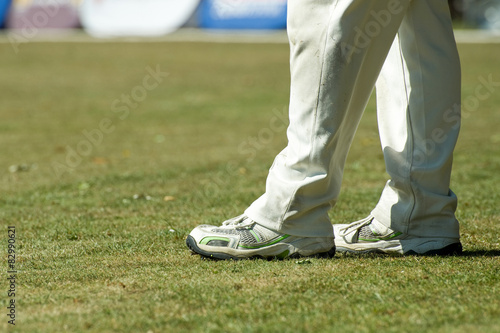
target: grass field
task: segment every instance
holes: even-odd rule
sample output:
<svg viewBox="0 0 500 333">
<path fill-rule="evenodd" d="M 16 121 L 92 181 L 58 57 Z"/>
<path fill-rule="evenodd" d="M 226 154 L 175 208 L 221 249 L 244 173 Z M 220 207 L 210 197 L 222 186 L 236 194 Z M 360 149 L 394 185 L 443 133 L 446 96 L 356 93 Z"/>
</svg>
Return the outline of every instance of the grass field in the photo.
<svg viewBox="0 0 500 333">
<path fill-rule="evenodd" d="M 222 262 L 203 260 L 190 254 L 183 241 L 191 229 L 201 223 L 216 223 L 238 214 L 264 190 L 265 177 L 274 157 L 284 146 L 289 83 L 287 45 L 239 45 L 180 43 L 123 44 L 34 43 L 22 45 L 17 55 L 8 44 L 0 45 L 0 144 L 1 228 L 0 330 L 4 332 L 472 332 L 500 332 L 500 194 L 500 83 L 478 90 L 485 80 L 500 81 L 500 44 L 460 45 L 463 68 L 464 122 L 455 157 L 452 187 L 459 197 L 458 213 L 465 253 L 460 258 L 368 256 L 354 257 L 337 255 L 334 259 Z M 371 101 L 362 121 L 347 163 L 342 193 L 337 207 L 331 212 L 332 221 L 344 223 L 364 217 L 376 203 L 386 179 L 377 131 L 375 104 Z M 7 226 L 16 226 L 16 326 L 8 325 Z"/>
</svg>

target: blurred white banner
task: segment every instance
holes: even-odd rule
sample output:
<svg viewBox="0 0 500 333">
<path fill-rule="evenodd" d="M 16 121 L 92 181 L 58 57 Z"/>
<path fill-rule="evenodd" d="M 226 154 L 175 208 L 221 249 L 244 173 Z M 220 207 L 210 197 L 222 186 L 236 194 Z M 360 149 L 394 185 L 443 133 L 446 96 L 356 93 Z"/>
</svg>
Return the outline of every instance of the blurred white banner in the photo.
<svg viewBox="0 0 500 333">
<path fill-rule="evenodd" d="M 89 34 L 99 37 L 128 36 L 156 36 L 163 35 L 176 30 L 184 24 L 189 19 L 196 9 L 201 0 L 84 0 L 80 9 L 80 17 L 82 25 Z"/>
</svg>

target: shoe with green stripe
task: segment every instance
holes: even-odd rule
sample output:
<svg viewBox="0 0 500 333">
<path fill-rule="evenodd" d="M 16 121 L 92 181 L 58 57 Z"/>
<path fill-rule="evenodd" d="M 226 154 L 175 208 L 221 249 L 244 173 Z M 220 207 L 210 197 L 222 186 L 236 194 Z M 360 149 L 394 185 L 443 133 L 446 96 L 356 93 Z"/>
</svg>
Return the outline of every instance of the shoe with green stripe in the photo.
<svg viewBox="0 0 500 333">
<path fill-rule="evenodd" d="M 459 239 L 451 238 L 415 237 L 398 232 L 386 227 L 379 222 L 372 216 L 369 216 L 365 219 L 348 224 L 339 224 L 333 225 L 335 239 L 336 251 L 343 253 L 380 253 L 406 255 L 458 255 L 462 253 L 462 246 Z"/>
<path fill-rule="evenodd" d="M 335 253 L 334 237 L 301 237 L 284 234 L 273 231 L 262 226 L 245 216 L 242 215 L 224 222 L 222 226 L 201 225 L 195 228 L 188 236 L 186 240 L 186 245 L 194 252 L 204 257 L 219 259 L 230 259 L 235 260 L 253 258 L 282 259 L 312 256 L 325 257 L 332 257 Z"/>
</svg>

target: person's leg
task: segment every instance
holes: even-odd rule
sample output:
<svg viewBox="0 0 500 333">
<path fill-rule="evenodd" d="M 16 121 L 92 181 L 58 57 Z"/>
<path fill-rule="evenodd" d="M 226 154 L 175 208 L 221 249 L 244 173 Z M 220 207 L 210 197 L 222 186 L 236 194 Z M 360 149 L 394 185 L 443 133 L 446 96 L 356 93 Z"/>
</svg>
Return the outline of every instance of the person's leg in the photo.
<svg viewBox="0 0 500 333">
<path fill-rule="evenodd" d="M 340 250 L 362 251 L 375 250 L 404 253 L 411 252 L 419 253 L 460 252 L 458 221 L 455 217 L 457 199 L 454 193 L 449 189 L 453 152 L 458 136 L 460 121 L 460 64 L 452 29 L 447 0 L 413 0 L 405 17 L 377 82 L 377 102 L 379 129 L 387 171 L 390 176 L 379 202 L 368 218 L 350 228 L 337 229 L 340 236 L 336 241 Z M 392 242 L 374 241 L 384 234 L 392 238 Z M 370 225 L 376 235 L 370 238 Z M 394 238 L 406 238 L 399 243 Z M 364 245 L 358 238 L 366 241 Z M 369 224 L 372 217 L 376 220 Z"/>
<path fill-rule="evenodd" d="M 290 0 L 289 4 L 290 18 L 288 24 L 291 52 L 291 79 L 290 126 L 287 131 L 289 142 L 287 148 L 278 155 L 270 171 L 267 181 L 265 194 L 251 205 L 245 213 L 250 218 L 271 229 L 286 233 L 303 236 L 320 236 L 331 235 L 332 229 L 327 211 L 334 205 L 339 194 L 345 160 L 355 132 L 379 72 L 406 10 L 408 1 L 340 1 Z"/>
<path fill-rule="evenodd" d="M 334 204 L 339 192 L 345 160 L 356 129 L 381 68 L 411 0 L 368 1 L 362 0 L 290 0 L 288 4 L 288 30 L 291 52 L 291 75 L 290 124 L 287 134 L 289 142 L 287 147 L 277 156 L 267 178 L 266 192 L 245 211 L 245 215 L 229 222 L 222 228 L 202 226 L 194 229 L 188 238 L 188 246 L 196 252 L 205 255 L 217 255 L 222 258 L 233 257 L 244 257 L 256 255 L 269 256 L 271 252 L 262 250 L 246 251 L 240 239 L 251 239 L 248 234 L 242 235 L 240 231 L 264 228 L 275 233 L 263 237 L 271 243 L 282 235 L 292 235 L 278 244 L 295 239 L 316 239 L 317 248 L 313 251 L 301 252 L 302 243 L 288 250 L 301 254 L 326 251 L 333 246 L 333 230 L 327 212 Z M 219 234 L 233 233 L 234 237 L 224 236 L 222 240 L 214 238 Z"/>
</svg>

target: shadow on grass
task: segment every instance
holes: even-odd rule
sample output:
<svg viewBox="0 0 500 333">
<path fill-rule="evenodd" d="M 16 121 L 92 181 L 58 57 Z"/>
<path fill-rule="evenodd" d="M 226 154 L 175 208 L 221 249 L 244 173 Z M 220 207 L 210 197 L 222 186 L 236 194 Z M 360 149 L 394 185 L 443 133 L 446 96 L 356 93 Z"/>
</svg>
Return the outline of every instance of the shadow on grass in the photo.
<svg viewBox="0 0 500 333">
<path fill-rule="evenodd" d="M 283 259 L 277 258 L 265 258 L 256 256 L 244 259 L 231 259 L 228 261 L 251 260 L 280 261 L 295 260 L 299 264 L 306 264 L 310 263 L 310 259 L 330 260 L 336 258 L 356 258 L 371 259 L 417 257 L 439 257 L 443 258 L 450 257 L 500 257 L 500 250 L 495 249 L 493 250 L 479 250 L 463 251 L 463 253 L 459 255 L 414 255 L 416 254 L 408 255 L 380 253 L 339 253 L 338 251 L 334 258 L 317 256 L 298 258 L 287 258 Z M 201 256 L 191 251 L 191 256 L 199 256 L 201 260 L 217 261 L 221 261 L 221 259 L 207 257 L 205 256 Z"/>
<path fill-rule="evenodd" d="M 500 250 L 495 249 L 493 250 L 481 250 L 463 251 L 463 252 L 461 256 L 464 257 L 499 257 L 500 255 Z"/>
<path fill-rule="evenodd" d="M 409 254 L 405 255 L 397 254 L 390 254 L 379 252 L 355 253 L 345 252 L 347 253 L 337 253 L 337 256 L 343 258 L 389 258 L 422 257 L 440 257 L 444 258 L 449 257 L 500 257 L 500 250 L 496 249 L 489 250 L 483 249 L 479 249 L 477 250 L 465 250 L 460 254 L 451 254 L 445 255 L 427 254 L 429 255 L 421 254 Z"/>
</svg>

